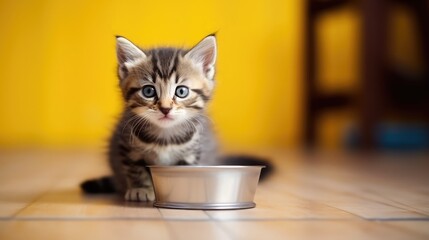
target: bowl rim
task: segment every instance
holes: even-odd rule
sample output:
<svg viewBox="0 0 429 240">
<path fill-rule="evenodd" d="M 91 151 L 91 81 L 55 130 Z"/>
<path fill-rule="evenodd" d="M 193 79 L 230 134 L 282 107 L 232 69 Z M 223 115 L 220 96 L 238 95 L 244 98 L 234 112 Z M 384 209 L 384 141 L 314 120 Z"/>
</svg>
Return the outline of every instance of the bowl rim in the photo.
<svg viewBox="0 0 429 240">
<path fill-rule="evenodd" d="M 148 165 L 147 167 L 151 168 L 176 169 L 231 169 L 250 168 L 264 168 L 267 166 L 261 165 L 181 165 L 177 166 L 167 165 Z"/>
</svg>

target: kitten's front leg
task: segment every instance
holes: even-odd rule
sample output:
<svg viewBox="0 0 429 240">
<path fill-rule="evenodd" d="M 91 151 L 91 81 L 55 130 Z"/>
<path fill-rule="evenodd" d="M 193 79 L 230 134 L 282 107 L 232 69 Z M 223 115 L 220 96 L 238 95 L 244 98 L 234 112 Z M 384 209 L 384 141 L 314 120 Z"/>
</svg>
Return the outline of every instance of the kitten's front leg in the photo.
<svg viewBox="0 0 429 240">
<path fill-rule="evenodd" d="M 155 199 L 155 197 L 153 188 L 131 188 L 129 189 L 128 189 L 125 195 L 125 200 L 128 201 L 135 201 L 139 202 L 154 201 Z"/>
<path fill-rule="evenodd" d="M 126 167 L 126 175 L 128 188 L 125 195 L 125 200 L 130 201 L 140 201 L 138 202 L 155 201 L 155 196 L 152 182 L 149 174 L 145 167 L 133 165 Z"/>
</svg>

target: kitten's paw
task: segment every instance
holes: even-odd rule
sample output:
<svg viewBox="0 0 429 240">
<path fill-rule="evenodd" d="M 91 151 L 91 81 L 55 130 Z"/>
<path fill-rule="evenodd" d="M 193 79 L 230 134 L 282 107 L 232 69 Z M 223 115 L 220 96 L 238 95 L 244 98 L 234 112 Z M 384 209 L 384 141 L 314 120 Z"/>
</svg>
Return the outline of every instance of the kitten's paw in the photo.
<svg viewBox="0 0 429 240">
<path fill-rule="evenodd" d="M 131 189 L 128 189 L 125 195 L 125 200 L 128 201 L 136 201 L 140 202 L 153 201 L 155 200 L 155 196 L 154 191 L 152 188 L 135 188 Z"/>
</svg>

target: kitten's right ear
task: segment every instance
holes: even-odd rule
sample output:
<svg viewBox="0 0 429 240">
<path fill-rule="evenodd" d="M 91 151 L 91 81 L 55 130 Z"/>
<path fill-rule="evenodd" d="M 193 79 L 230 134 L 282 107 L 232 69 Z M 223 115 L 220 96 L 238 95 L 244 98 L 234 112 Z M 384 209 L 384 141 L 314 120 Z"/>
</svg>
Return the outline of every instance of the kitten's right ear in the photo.
<svg viewBox="0 0 429 240">
<path fill-rule="evenodd" d="M 117 56 L 119 67 L 119 74 L 122 79 L 126 73 L 127 72 L 129 67 L 131 67 L 134 63 L 146 58 L 146 57 L 145 53 L 134 44 L 132 42 L 121 36 L 116 36 L 116 48 Z"/>
<path fill-rule="evenodd" d="M 125 38 L 121 36 L 116 36 L 116 46 L 118 62 L 119 64 L 123 64 L 127 62 L 132 62 L 137 60 L 146 58 L 146 56 L 142 50 L 140 49 L 130 41 Z"/>
</svg>

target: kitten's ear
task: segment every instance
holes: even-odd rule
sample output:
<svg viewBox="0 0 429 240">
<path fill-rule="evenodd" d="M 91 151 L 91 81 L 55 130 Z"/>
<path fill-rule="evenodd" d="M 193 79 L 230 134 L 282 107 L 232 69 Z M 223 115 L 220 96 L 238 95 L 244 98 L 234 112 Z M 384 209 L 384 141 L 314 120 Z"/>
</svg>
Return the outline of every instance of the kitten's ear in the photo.
<svg viewBox="0 0 429 240">
<path fill-rule="evenodd" d="M 123 37 L 117 35 L 116 40 L 116 48 L 118 63 L 120 67 L 120 76 L 123 75 L 129 65 L 138 60 L 146 58 L 146 57 L 145 53 L 130 41 Z"/>
<path fill-rule="evenodd" d="M 199 42 L 199 43 L 186 53 L 185 57 L 189 58 L 197 64 L 202 65 L 203 71 L 207 78 L 212 79 L 214 75 L 214 67 L 216 60 L 217 52 L 216 39 L 214 35 L 209 35 Z"/>
</svg>

